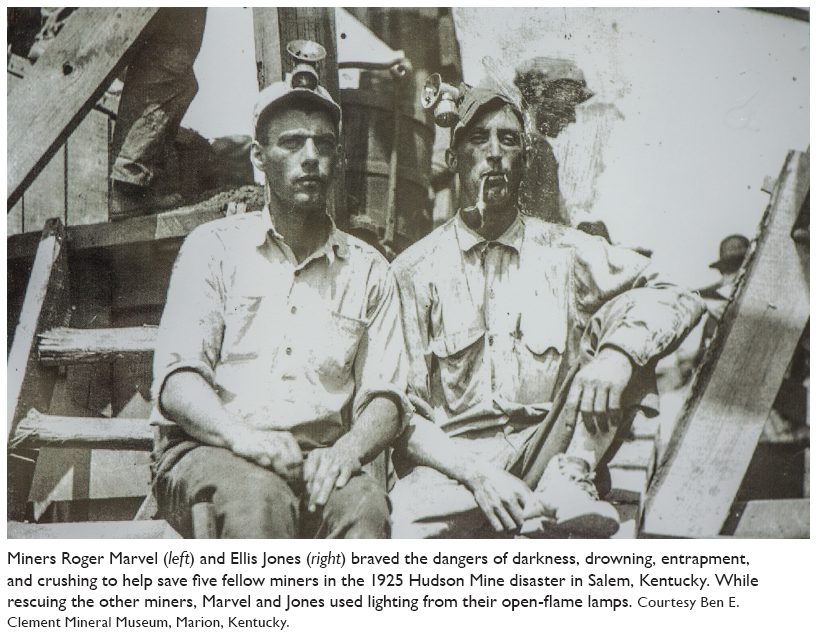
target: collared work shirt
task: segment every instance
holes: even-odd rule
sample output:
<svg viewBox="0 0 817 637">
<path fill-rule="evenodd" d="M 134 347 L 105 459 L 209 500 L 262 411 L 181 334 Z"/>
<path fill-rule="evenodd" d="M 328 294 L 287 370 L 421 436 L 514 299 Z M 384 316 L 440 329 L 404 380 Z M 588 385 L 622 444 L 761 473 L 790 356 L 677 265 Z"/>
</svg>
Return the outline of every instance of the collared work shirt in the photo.
<svg viewBox="0 0 817 637">
<path fill-rule="evenodd" d="M 435 422 L 450 435 L 479 435 L 479 431 L 512 422 L 524 425 L 543 416 L 573 362 L 577 360 L 584 346 L 594 351 L 611 345 L 628 354 L 638 366 L 652 365 L 659 356 L 675 347 L 698 321 L 703 310 L 699 299 L 670 285 L 651 269 L 649 260 L 632 251 L 607 244 L 603 239 L 520 214 L 500 238 L 487 242 L 463 223 L 459 215 L 407 250 L 392 265 L 400 295 L 409 362 L 409 393 L 433 410 Z M 657 408 L 656 395 L 641 406 Z"/>
<path fill-rule="evenodd" d="M 349 427 L 375 395 L 390 395 L 405 406 L 405 366 L 397 297 L 386 260 L 372 247 L 332 227 L 327 242 L 300 265 L 282 237 L 276 233 L 267 210 L 234 216 L 200 226 L 188 236 L 175 263 L 154 358 L 154 398 L 157 402 L 167 376 L 183 368 L 201 374 L 216 391 L 226 411 L 255 428 L 292 431 L 304 451 L 332 445 Z M 161 427 L 172 439 L 183 436 L 179 427 Z M 172 424 L 161 416 L 158 407 L 154 410 L 154 424 Z"/>
</svg>

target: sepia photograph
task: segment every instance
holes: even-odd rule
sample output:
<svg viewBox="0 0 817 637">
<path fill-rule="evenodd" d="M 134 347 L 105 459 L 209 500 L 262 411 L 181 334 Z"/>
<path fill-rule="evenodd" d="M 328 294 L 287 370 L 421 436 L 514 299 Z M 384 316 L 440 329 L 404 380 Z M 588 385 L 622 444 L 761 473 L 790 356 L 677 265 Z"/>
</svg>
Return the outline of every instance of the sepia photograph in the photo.
<svg viewBox="0 0 817 637">
<path fill-rule="evenodd" d="M 7 17 L 7 539 L 349 538 L 354 539 L 810 538 L 810 203 L 810 9 L 380 7 L 196 8 L 8 7 Z"/>
</svg>

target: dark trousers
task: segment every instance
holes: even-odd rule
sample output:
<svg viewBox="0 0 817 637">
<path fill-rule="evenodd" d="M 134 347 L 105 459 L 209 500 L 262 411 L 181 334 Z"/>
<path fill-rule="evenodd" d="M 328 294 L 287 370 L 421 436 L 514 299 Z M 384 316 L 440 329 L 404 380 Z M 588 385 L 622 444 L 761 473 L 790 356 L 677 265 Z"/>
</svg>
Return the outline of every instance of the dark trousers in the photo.
<svg viewBox="0 0 817 637">
<path fill-rule="evenodd" d="M 111 175 L 113 179 L 139 186 L 149 186 L 163 160 L 166 148 L 175 138 L 180 123 L 199 88 L 192 68 L 202 43 L 206 12 L 204 8 L 166 8 L 159 11 L 153 21 L 137 44 L 138 48 L 128 68 L 119 106 L 112 144 L 112 151 L 116 157 Z"/>
<path fill-rule="evenodd" d="M 185 537 L 192 537 L 191 507 L 198 502 L 211 501 L 215 511 L 217 536 L 223 538 L 389 538 L 391 527 L 389 501 L 384 489 L 367 474 L 356 474 L 343 488 L 334 490 L 325 506 L 312 513 L 307 512 L 306 503 L 308 498 L 302 486 L 292 486 L 275 473 L 237 456 L 227 449 L 201 445 L 186 453 L 168 470 L 157 477 L 154 487 L 160 513 L 172 527 Z"/>
</svg>

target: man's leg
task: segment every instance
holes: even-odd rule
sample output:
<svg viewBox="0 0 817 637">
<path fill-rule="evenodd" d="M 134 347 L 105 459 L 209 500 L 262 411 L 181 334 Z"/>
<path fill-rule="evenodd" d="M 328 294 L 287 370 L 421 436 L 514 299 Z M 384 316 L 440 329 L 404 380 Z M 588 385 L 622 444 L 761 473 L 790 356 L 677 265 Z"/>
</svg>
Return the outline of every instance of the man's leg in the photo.
<svg viewBox="0 0 817 637">
<path fill-rule="evenodd" d="M 390 509 L 388 497 L 384 489 L 377 481 L 367 474 L 359 474 L 352 477 L 343 488 L 333 490 L 325 506 L 314 514 L 303 513 L 303 537 L 361 539 L 388 539 L 391 534 Z M 304 496 L 304 507 L 308 498 Z"/>
<path fill-rule="evenodd" d="M 113 181 L 112 214 L 126 215 L 141 212 L 153 212 L 152 206 L 163 206 L 161 198 L 150 196 L 148 189 L 163 161 L 166 148 L 174 139 L 181 121 L 199 88 L 192 67 L 201 46 L 206 10 L 187 8 L 162 9 L 157 18 L 157 22 L 128 68 L 113 137 L 112 150 L 116 155 L 111 175 Z"/>
<path fill-rule="evenodd" d="M 299 499 L 281 477 L 270 471 L 235 455 L 226 449 L 201 445 L 184 455 L 163 475 L 157 478 L 154 488 L 160 511 L 171 526 L 185 537 L 192 537 L 191 508 L 196 502 L 211 501 L 215 511 L 217 535 L 222 538 L 290 538 L 298 536 L 299 516 Z"/>
<path fill-rule="evenodd" d="M 406 475 L 399 479 L 389 495 L 393 505 L 393 522 L 392 537 L 399 539 L 460 538 L 474 538 L 497 537 L 487 519 L 478 506 L 471 492 L 464 486 L 429 467 L 416 467 Z"/>
<path fill-rule="evenodd" d="M 526 507 L 526 514 L 555 520 L 561 533 L 603 538 L 612 536 L 619 528 L 619 519 L 615 508 L 607 502 L 600 500 L 595 482 L 595 472 L 601 462 L 609 461 L 609 452 L 621 441 L 621 434 L 629 428 L 623 425 L 618 429 L 611 428 L 605 433 L 590 434 L 582 424 L 580 416 L 566 450 L 562 453 L 557 453 L 547 460 L 546 468 L 535 489 L 536 499 Z"/>
</svg>

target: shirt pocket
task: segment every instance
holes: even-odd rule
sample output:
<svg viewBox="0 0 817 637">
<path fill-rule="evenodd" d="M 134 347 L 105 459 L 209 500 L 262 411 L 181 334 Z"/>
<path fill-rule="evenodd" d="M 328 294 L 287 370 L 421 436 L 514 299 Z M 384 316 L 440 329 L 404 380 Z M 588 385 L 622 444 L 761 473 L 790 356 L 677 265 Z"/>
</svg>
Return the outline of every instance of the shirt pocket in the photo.
<svg viewBox="0 0 817 637">
<path fill-rule="evenodd" d="M 428 350 L 435 355 L 438 362 L 441 383 L 446 402 L 451 411 L 459 413 L 479 401 L 480 368 L 483 363 L 482 358 L 485 330 L 477 327 L 451 334 L 441 334 L 430 341 Z"/>
<path fill-rule="evenodd" d="M 259 295 L 233 295 L 226 301 L 225 312 L 225 325 L 221 353 L 221 360 L 225 363 L 238 362 L 257 358 L 260 344 L 257 339 L 253 337 L 253 329 L 259 319 L 260 310 L 263 297 Z"/>
<path fill-rule="evenodd" d="M 353 365 L 362 339 L 367 328 L 367 323 L 359 319 L 345 316 L 332 311 L 319 333 L 314 335 L 314 347 L 310 358 L 319 377 L 324 383 L 328 381 L 339 386 L 351 377 Z"/>
<path fill-rule="evenodd" d="M 550 400 L 566 347 L 567 335 L 567 321 L 564 314 L 550 312 L 545 314 L 531 313 L 523 315 L 520 320 L 520 333 L 515 344 L 519 374 L 519 402 L 529 404 Z"/>
</svg>

